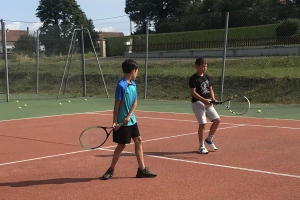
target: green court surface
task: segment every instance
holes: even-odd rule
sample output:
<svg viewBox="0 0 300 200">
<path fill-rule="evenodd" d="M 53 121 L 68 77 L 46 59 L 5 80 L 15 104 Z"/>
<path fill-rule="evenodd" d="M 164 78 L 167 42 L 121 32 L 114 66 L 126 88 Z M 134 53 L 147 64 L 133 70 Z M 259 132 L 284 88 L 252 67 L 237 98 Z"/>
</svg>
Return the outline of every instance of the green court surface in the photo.
<svg viewBox="0 0 300 200">
<path fill-rule="evenodd" d="M 0 104 L 0 120 L 5 120 L 25 118 L 46 116 L 68 114 L 101 111 L 113 109 L 114 102 L 114 98 L 99 98 L 91 97 L 93 98 L 76 97 L 78 98 L 60 99 L 28 100 L 25 99 L 15 100 L 9 102 L 1 101 Z M 291 119 L 300 120 L 300 105 L 286 105 L 256 104 L 252 104 L 250 109 L 246 114 L 240 117 L 272 118 L 279 119 Z M 163 112 L 192 113 L 190 102 L 157 100 L 139 99 L 137 110 L 150 111 Z M 236 116 L 231 113 L 222 105 L 216 105 L 215 107 L 220 115 L 231 116 Z M 261 113 L 258 113 L 257 110 L 261 110 Z M 69 99 L 72 102 L 68 102 Z"/>
</svg>

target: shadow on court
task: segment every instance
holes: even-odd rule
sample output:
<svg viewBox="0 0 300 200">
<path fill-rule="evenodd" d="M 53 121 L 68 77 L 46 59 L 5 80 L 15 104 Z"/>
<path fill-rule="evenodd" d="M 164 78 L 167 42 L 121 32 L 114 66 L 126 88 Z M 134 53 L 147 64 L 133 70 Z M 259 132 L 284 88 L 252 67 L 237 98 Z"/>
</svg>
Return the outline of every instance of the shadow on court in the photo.
<svg viewBox="0 0 300 200">
<path fill-rule="evenodd" d="M 19 187 L 25 187 L 39 185 L 56 184 L 76 183 L 83 182 L 89 182 L 95 180 L 100 180 L 98 176 L 97 178 L 59 178 L 55 179 L 39 180 L 32 180 L 26 181 L 14 182 L 0 183 L 0 187 L 2 186 Z"/>
<path fill-rule="evenodd" d="M 195 149 L 195 151 L 177 152 L 144 152 L 144 155 L 148 155 L 157 156 L 173 158 L 180 159 L 199 159 L 199 154 Z M 111 158 L 113 154 L 109 155 L 95 155 L 95 157 L 96 157 L 107 158 L 105 157 Z M 121 156 L 135 156 L 135 154 L 133 153 L 122 153 Z M 207 150 L 211 153 L 215 152 L 216 151 Z M 186 155 L 184 156 L 179 156 L 181 155 Z"/>
</svg>

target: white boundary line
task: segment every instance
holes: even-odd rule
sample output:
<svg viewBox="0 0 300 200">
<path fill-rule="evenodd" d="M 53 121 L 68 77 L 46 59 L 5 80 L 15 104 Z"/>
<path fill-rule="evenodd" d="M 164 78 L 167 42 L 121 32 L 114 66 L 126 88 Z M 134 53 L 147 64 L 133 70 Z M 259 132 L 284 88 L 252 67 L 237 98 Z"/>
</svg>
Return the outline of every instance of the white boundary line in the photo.
<svg viewBox="0 0 300 200">
<path fill-rule="evenodd" d="M 82 151 L 78 151 L 66 153 L 54 155 L 41 157 L 29 159 L 24 160 L 16 161 L 5 163 L 0 164 L 0 166 L 8 165 L 13 164 L 25 162 L 39 160 L 47 158 L 57 157 L 67 155 L 81 153 L 86 152 L 91 150 L 84 150 Z M 144 140 L 143 142 L 148 142 L 153 141 L 166 139 L 180 137 L 195 134 L 197 133 L 195 132 L 191 133 L 183 134 L 178 135 L 165 137 L 152 139 L 148 140 Z M 116 145 L 114 145 L 112 146 L 104 147 L 98 149 L 106 149 L 116 147 Z M 234 127 L 230 127 L 222 128 L 223 129 L 239 127 L 237 126 L 232 126 Z"/>
<path fill-rule="evenodd" d="M 196 164 L 210 166 L 225 168 L 231 169 L 238 170 L 253 172 L 257 173 L 273 175 L 287 177 L 296 178 L 300 179 L 300 176 L 298 175 L 289 174 L 272 172 L 268 171 L 252 169 L 248 168 L 238 167 L 225 165 L 209 163 L 194 161 L 179 159 L 153 155 L 147 154 L 143 154 L 146 156 L 162 159 L 176 161 L 180 162 Z M 50 158 L 58 157 L 68 155 L 76 154 L 81 153 L 87 152 L 90 150 L 81 150 L 83 151 L 78 151 L 54 155 L 35 158 L 5 163 L 0 164 L 0 166 L 10 165 L 20 163 L 45 159 Z M 143 141 L 143 142 L 147 142 L 166 139 L 185 136 L 195 134 L 198 132 L 194 132 L 192 133 L 182 134 L 173 136 L 158 138 Z M 115 146 L 110 146 L 97 149 L 98 150 L 111 151 L 115 151 L 110 149 L 108 149 L 116 146 L 114 145 Z M 222 129 L 234 128 L 239 127 L 244 125 L 237 125 L 239 126 L 233 126 L 231 127 L 219 128 Z M 122 153 L 134 154 L 135 153 L 131 152 L 123 151 Z"/>
<path fill-rule="evenodd" d="M 220 115 L 220 116 L 232 118 L 241 118 L 245 119 L 243 118 L 257 119 L 261 119 L 276 120 L 285 120 L 289 121 L 287 120 L 294 121 L 300 121 L 299 119 L 287 119 L 273 118 L 269 118 L 255 117 L 243 116 L 245 115 L 241 116 L 237 116 L 233 115 L 234 116 L 224 115 Z M 160 113 L 164 113 L 169 114 L 167 113 L 174 114 L 178 114 L 185 115 L 183 114 L 193 115 L 193 113 L 184 113 L 170 112 L 154 111 L 149 111 L 137 110 L 135 111 L 141 112 L 145 112 Z"/>
<path fill-rule="evenodd" d="M 299 128 L 290 127 L 276 126 L 263 125 L 251 124 L 243 124 L 227 123 L 221 122 L 221 124 L 234 125 L 251 126 L 258 127 L 271 128 L 288 129 L 296 130 L 300 130 L 300 126 Z M 136 118 L 139 118 L 144 119 L 157 120 L 172 121 L 189 122 L 198 122 L 195 120 L 187 120 L 179 119 L 163 118 L 147 117 L 142 117 L 140 116 Z M 90 114 L 101 115 L 111 115 L 113 114 L 99 113 L 92 113 Z"/>
<path fill-rule="evenodd" d="M 248 168 L 238 167 L 225 165 L 209 163 L 194 161 L 180 159 L 167 157 L 163 156 L 159 156 L 147 154 L 144 154 L 145 156 L 162 159 L 167 160 L 177 161 L 180 162 L 197 164 L 201 165 L 212 166 L 216 167 L 232 169 L 246 171 L 258 173 L 265 174 L 280 176 L 295 178 L 296 178 L 300 179 L 300 176 L 298 175 L 289 174 L 273 172 L 261 170 L 252 169 Z M 133 152 L 123 151 L 122 153 L 132 154 L 136 154 Z M 107 149 L 103 149 L 103 148 L 99 150 L 111 151 L 115 151 L 113 150 Z"/>
<path fill-rule="evenodd" d="M 46 118 L 57 117 L 70 116 L 75 115 L 90 114 L 105 112 L 112 111 L 110 110 L 105 110 L 103 111 L 88 112 L 78 113 L 65 114 L 57 115 L 52 115 L 46 116 L 34 117 L 24 118 L 14 119 L 4 120 L 0 120 L 0 124 L 2 122 L 19 121 L 24 120 L 39 119 Z"/>
</svg>

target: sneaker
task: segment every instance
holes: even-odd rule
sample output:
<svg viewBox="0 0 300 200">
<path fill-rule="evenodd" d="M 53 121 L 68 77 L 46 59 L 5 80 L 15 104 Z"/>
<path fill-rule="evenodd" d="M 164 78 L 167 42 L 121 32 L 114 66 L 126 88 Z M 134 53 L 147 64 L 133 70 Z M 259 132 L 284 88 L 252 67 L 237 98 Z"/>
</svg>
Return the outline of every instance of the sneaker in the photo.
<svg viewBox="0 0 300 200">
<path fill-rule="evenodd" d="M 198 153 L 201 154 L 208 154 L 209 153 L 207 149 L 203 146 L 200 146 L 198 150 Z"/>
<path fill-rule="evenodd" d="M 211 149 L 216 151 L 217 149 L 217 148 L 214 143 L 212 139 L 212 141 L 209 141 L 207 138 L 205 141 L 205 144 L 209 146 Z"/>
<path fill-rule="evenodd" d="M 136 178 L 153 178 L 157 176 L 158 175 L 152 172 L 151 172 L 146 166 L 144 170 L 140 170 L 139 167 L 136 175 Z"/>
<path fill-rule="evenodd" d="M 103 180 L 107 180 L 111 178 L 114 174 L 114 169 L 113 168 L 109 168 L 106 172 L 102 177 Z"/>
</svg>

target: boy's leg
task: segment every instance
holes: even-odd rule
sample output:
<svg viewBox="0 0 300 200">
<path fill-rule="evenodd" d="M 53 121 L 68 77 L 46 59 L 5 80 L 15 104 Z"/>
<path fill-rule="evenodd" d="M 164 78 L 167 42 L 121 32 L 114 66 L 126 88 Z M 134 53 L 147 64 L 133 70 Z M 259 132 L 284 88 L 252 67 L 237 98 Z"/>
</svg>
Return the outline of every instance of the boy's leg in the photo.
<svg viewBox="0 0 300 200">
<path fill-rule="evenodd" d="M 204 145 L 204 137 L 205 125 L 207 121 L 206 120 L 206 113 L 205 109 L 206 107 L 204 103 L 200 101 L 199 101 L 192 103 L 192 109 L 195 115 L 199 125 L 198 130 L 198 134 L 199 144 L 198 153 L 203 154 L 207 154 L 208 152 Z"/>
<path fill-rule="evenodd" d="M 116 164 L 119 159 L 122 152 L 125 148 L 127 146 L 124 144 L 118 144 L 114 152 L 111 164 L 110 168 L 111 167 L 113 169 L 114 169 Z"/>
<path fill-rule="evenodd" d="M 120 156 L 122 152 L 126 146 L 125 144 L 118 144 L 114 152 L 112 160 L 111 165 L 109 168 L 102 177 L 103 180 L 107 180 L 111 178 L 114 174 L 114 169 L 117 162 L 120 157 Z"/>
<path fill-rule="evenodd" d="M 208 154 L 208 152 L 204 144 L 204 138 L 205 124 L 199 124 L 198 132 L 199 144 L 198 153 L 203 154 Z"/>
<path fill-rule="evenodd" d="M 218 114 L 214 108 L 213 106 L 209 106 L 206 111 L 207 115 L 207 116 L 212 122 L 208 136 L 205 141 L 205 144 L 208 145 L 211 149 L 216 150 L 217 150 L 217 148 L 214 143 L 213 140 L 213 138 L 219 125 L 221 120 Z"/>
<path fill-rule="evenodd" d="M 198 134 L 199 144 L 203 146 L 204 146 L 204 138 L 205 124 L 199 124 L 198 130 Z"/>
<path fill-rule="evenodd" d="M 220 123 L 220 118 L 216 118 L 218 119 L 214 119 L 212 122 L 212 124 L 210 128 L 209 135 L 212 136 L 214 135 Z"/>
<path fill-rule="evenodd" d="M 158 175 L 152 172 L 146 167 L 145 168 L 144 162 L 143 151 L 142 144 L 142 140 L 140 136 L 136 137 L 134 137 L 133 140 L 135 144 L 135 152 L 139 167 L 136 176 L 136 178 L 152 178 L 157 176 Z"/>
<path fill-rule="evenodd" d="M 140 136 L 134 138 L 133 139 L 135 146 L 135 153 L 137 160 L 139 168 L 139 169 L 143 170 L 145 168 L 143 154 L 142 141 Z"/>
</svg>

